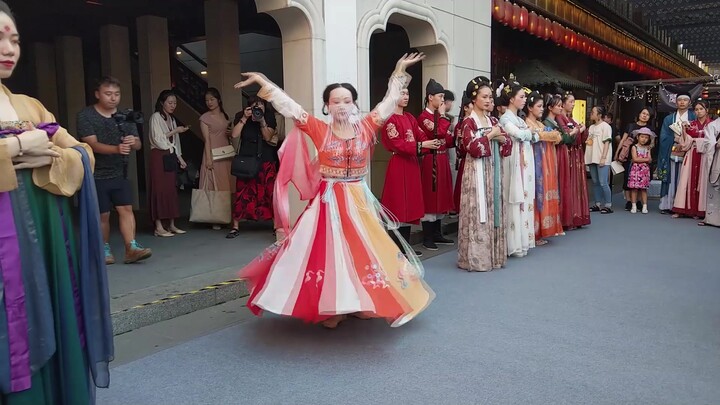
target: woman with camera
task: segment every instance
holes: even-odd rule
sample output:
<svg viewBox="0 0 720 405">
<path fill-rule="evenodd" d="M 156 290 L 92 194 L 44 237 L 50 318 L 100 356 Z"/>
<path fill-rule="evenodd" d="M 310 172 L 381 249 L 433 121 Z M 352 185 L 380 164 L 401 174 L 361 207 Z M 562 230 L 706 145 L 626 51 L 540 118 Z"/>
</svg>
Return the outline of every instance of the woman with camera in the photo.
<svg viewBox="0 0 720 405">
<path fill-rule="evenodd" d="M 190 128 L 183 126 L 177 126 L 173 113 L 177 105 L 176 95 L 170 90 L 163 90 L 156 101 L 155 112 L 150 119 L 150 130 L 149 139 L 151 148 L 150 161 L 150 183 L 149 204 L 151 216 L 155 226 L 154 235 L 160 237 L 171 237 L 177 234 L 183 234 L 187 232 L 177 228 L 174 222 L 179 216 L 179 205 L 176 185 L 177 181 L 177 168 L 184 169 L 188 167 L 182 156 L 181 144 L 179 136 Z M 168 227 L 164 228 L 163 221 L 169 221 Z"/>
<path fill-rule="evenodd" d="M 225 238 L 232 239 L 239 235 L 239 220 L 267 221 L 273 219 L 273 190 L 279 162 L 276 147 L 278 139 L 274 114 L 266 114 L 266 102 L 254 96 L 248 98 L 248 107 L 236 115 L 232 132 L 232 139 L 241 137 L 237 155 L 241 157 L 248 157 L 251 162 L 258 164 L 258 169 L 256 173 L 233 173 L 237 178 L 233 209 L 233 221 L 232 228 Z"/>
</svg>

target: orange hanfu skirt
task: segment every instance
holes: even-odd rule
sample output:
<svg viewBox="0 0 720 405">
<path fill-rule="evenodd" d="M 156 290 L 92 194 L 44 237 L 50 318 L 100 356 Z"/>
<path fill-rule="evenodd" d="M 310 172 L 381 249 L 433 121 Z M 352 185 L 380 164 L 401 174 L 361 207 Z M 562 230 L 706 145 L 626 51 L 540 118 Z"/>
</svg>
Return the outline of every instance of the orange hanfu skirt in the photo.
<svg viewBox="0 0 720 405">
<path fill-rule="evenodd" d="M 364 181 L 359 179 L 323 179 L 317 196 L 311 200 L 287 238 L 271 246 L 239 272 L 241 277 L 248 283 L 251 293 L 248 302 L 249 309 L 258 316 L 264 311 L 301 319 L 307 322 L 318 323 L 336 315 L 360 312 L 367 316 L 386 319 L 393 327 L 400 326 L 414 318 L 426 308 L 436 296 L 423 279 L 423 267 L 413 250 L 405 243 L 402 252 L 388 235 L 387 228 L 394 227 Z"/>
</svg>

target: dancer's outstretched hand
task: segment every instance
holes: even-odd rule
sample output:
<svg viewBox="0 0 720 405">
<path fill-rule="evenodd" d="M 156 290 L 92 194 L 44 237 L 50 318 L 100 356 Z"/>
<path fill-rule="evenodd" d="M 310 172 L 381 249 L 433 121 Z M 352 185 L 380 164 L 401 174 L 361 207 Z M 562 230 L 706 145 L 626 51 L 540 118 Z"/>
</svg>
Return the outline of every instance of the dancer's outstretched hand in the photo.
<svg viewBox="0 0 720 405">
<path fill-rule="evenodd" d="M 425 54 L 421 52 L 417 53 L 404 54 L 397 62 L 396 65 L 396 70 L 401 71 L 405 71 L 409 67 L 421 61 L 425 58 Z"/>
<path fill-rule="evenodd" d="M 255 72 L 246 72 L 240 74 L 246 78 L 242 81 L 235 84 L 234 87 L 236 89 L 247 87 L 253 84 L 257 84 L 261 86 L 265 86 L 268 82 L 267 78 L 263 74 Z"/>
</svg>

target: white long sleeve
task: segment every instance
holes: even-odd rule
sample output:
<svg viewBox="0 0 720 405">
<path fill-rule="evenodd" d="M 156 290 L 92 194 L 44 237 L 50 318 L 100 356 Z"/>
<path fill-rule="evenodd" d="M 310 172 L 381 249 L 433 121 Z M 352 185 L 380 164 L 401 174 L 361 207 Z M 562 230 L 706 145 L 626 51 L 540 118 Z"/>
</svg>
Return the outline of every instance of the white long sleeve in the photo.
<svg viewBox="0 0 720 405">
<path fill-rule="evenodd" d="M 266 85 L 262 87 L 257 96 L 271 103 L 276 110 L 278 112 L 285 117 L 298 121 L 307 122 L 308 113 L 295 101 L 274 83 L 267 81 Z"/>
<path fill-rule="evenodd" d="M 538 141 L 538 136 L 531 131 L 523 121 L 518 118 L 515 114 L 508 110 L 500 119 L 500 124 L 508 135 L 517 140 L 525 142 L 531 142 L 533 143 Z M 515 122 L 522 122 L 522 127 L 518 126 Z"/>
<path fill-rule="evenodd" d="M 385 97 L 376 105 L 375 110 L 382 121 L 387 120 L 394 112 L 401 97 L 401 92 L 410 82 L 412 78 L 409 74 L 405 73 L 403 74 L 394 74 L 389 78 L 388 87 Z"/>
</svg>

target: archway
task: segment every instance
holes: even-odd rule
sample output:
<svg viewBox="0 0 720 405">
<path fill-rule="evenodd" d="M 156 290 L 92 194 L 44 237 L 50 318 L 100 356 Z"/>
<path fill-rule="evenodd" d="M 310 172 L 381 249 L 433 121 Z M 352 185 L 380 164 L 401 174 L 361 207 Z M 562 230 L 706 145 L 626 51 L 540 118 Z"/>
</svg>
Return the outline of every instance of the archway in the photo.
<svg viewBox="0 0 720 405">
<path fill-rule="evenodd" d="M 437 19 L 430 8 L 401 0 L 392 0 L 385 3 L 381 9 L 370 12 L 360 20 L 358 35 L 358 59 L 360 66 L 369 66 L 367 70 L 359 72 L 359 88 L 361 107 L 362 111 L 368 111 L 381 100 L 385 93 L 388 75 L 393 70 L 395 62 L 403 53 L 413 50 L 424 52 L 427 56 L 424 61 L 409 72 L 413 77 L 410 87 L 411 97 L 408 111 L 417 116 L 422 110 L 425 83 L 431 78 L 452 89 L 447 41 L 443 33 L 439 33 L 433 23 Z M 381 197 L 388 160 L 391 155 L 382 147 L 376 147 L 370 170 L 370 188 L 376 196 Z"/>
<path fill-rule="evenodd" d="M 257 10 L 268 14 L 275 19 L 282 33 L 282 48 L 283 60 L 293 62 L 284 64 L 283 71 L 284 90 L 296 101 L 305 108 L 308 113 L 315 115 L 320 114 L 322 107 L 321 97 L 324 80 L 324 35 L 322 14 L 311 0 L 256 0 Z M 291 224 L 295 222 L 307 204 L 300 200 L 299 195 L 294 187 L 290 187 L 290 218 Z M 286 130 L 292 128 L 293 123 L 286 119 Z M 310 142 L 309 138 L 305 141 Z"/>
</svg>

